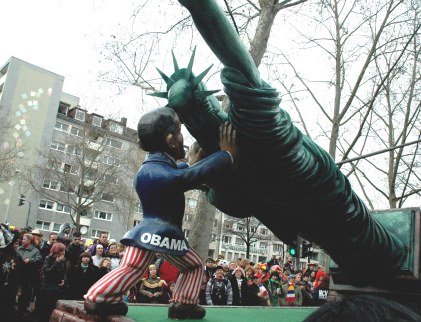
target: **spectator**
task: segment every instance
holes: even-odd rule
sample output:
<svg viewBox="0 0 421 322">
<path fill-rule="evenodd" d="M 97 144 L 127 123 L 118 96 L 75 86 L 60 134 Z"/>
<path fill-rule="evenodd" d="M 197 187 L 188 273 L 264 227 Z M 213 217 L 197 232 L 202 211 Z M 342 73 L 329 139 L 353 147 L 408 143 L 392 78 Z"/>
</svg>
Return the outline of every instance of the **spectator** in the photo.
<svg viewBox="0 0 421 322">
<path fill-rule="evenodd" d="M 121 258 L 119 253 L 118 252 L 117 244 L 115 243 L 111 243 L 109 246 L 107 257 L 110 258 L 111 262 L 111 270 L 113 270 L 119 267 L 120 265 Z"/>
<path fill-rule="evenodd" d="M 69 264 L 68 268 L 71 268 L 75 266 L 78 262 L 78 260 L 80 256 L 84 251 L 84 247 L 80 244 L 81 236 L 82 235 L 78 232 L 74 232 L 72 241 L 68 246 L 66 252 L 66 258 Z"/>
<path fill-rule="evenodd" d="M 100 278 L 101 278 L 107 274 L 111 271 L 111 262 L 110 258 L 106 257 L 105 257 L 101 259 L 99 267 L 99 274 Z"/>
<path fill-rule="evenodd" d="M 330 278 L 326 275 L 320 275 L 319 280 L 320 280 L 316 287 L 314 289 L 313 293 L 314 305 L 319 306 L 320 306 L 326 303 L 329 291 L 329 284 Z"/>
<path fill-rule="evenodd" d="M 28 308 L 31 298 L 33 288 L 39 280 L 39 270 L 42 265 L 42 257 L 40 251 L 32 244 L 33 240 L 32 234 L 27 233 L 23 235 L 22 241 L 22 245 L 18 248 L 17 252 L 23 260 L 22 268 L 20 272 L 21 289 L 18 304 L 18 315 L 19 319 L 23 319 L 24 314 L 27 312 Z"/>
<path fill-rule="evenodd" d="M 34 246 L 40 250 L 41 250 L 43 242 L 42 237 L 43 239 L 43 234 L 37 229 L 35 229 L 31 231 L 31 233 L 33 237 L 33 242 L 32 242 Z"/>
<path fill-rule="evenodd" d="M 302 294 L 300 288 L 296 285 L 295 284 L 295 275 L 291 273 L 288 277 L 288 283 L 282 286 L 282 295 L 280 299 L 280 302 L 282 306 L 301 306 L 302 304 Z"/>
<path fill-rule="evenodd" d="M 108 238 L 108 234 L 104 232 L 101 232 L 100 235 L 99 239 L 97 243 L 92 244 L 89 250 L 92 255 L 95 254 L 95 249 L 97 245 L 101 244 L 103 247 L 104 251 L 104 255 L 107 255 L 108 251 L 108 245 L 109 247 Z"/>
<path fill-rule="evenodd" d="M 302 306 L 309 306 L 313 305 L 313 290 L 312 283 L 309 282 L 309 276 L 310 276 L 309 272 L 307 271 L 308 273 L 305 274 L 301 277 L 297 276 L 296 279 L 296 285 L 299 286 L 303 296 L 303 301 Z"/>
<path fill-rule="evenodd" d="M 103 253 L 104 253 L 104 249 L 102 245 L 97 245 L 95 249 L 95 253 L 92 257 L 93 264 L 98 267 L 100 267 L 100 264 L 103 258 L 104 258 Z"/>
<path fill-rule="evenodd" d="M 93 264 L 91 254 L 87 252 L 83 252 L 79 257 L 78 264 L 73 267 L 69 269 L 67 278 L 66 283 L 68 291 L 68 299 L 79 300 L 83 300 L 83 295 L 86 294 L 89 289 L 99 278 L 99 268 Z"/>
<path fill-rule="evenodd" d="M 226 278 L 229 280 L 231 280 L 231 278 L 234 274 L 234 269 L 235 269 L 237 265 L 235 261 L 231 261 L 228 266 L 228 270 L 225 275 L 225 279 Z"/>
<path fill-rule="evenodd" d="M 267 266 L 269 269 L 270 270 L 273 265 L 277 265 L 279 266 L 280 264 L 278 260 L 277 261 L 276 256 L 274 253 L 272 256 L 272 259 L 267 262 Z"/>
<path fill-rule="evenodd" d="M 43 260 L 50 254 L 50 252 L 52 245 L 58 241 L 58 234 L 53 232 L 54 233 L 50 233 L 48 241 L 44 243 L 41 249 L 41 253 Z"/>
<path fill-rule="evenodd" d="M 278 272 L 279 271 L 271 271 L 270 278 L 267 282 L 267 288 L 269 295 L 269 305 L 274 307 L 278 307 L 280 305 L 279 302 L 280 296 L 282 292 L 281 291 L 280 276 Z"/>
<path fill-rule="evenodd" d="M 199 304 L 204 305 L 206 305 L 206 288 L 207 284 L 212 277 L 213 277 L 214 269 L 213 264 L 214 266 L 214 261 L 212 258 L 208 257 L 205 262 L 205 267 L 199 294 Z"/>
<path fill-rule="evenodd" d="M 262 279 L 263 275 L 258 273 L 253 276 L 254 282 L 255 283 L 256 283 L 259 289 L 259 291 L 257 295 L 259 298 L 259 306 L 268 306 L 269 304 L 269 294 L 267 290 L 263 284 Z"/>
<path fill-rule="evenodd" d="M 66 222 L 60 226 L 58 237 L 58 241 L 62 243 L 67 247 L 70 244 L 71 240 L 70 234 L 71 232 L 71 227 L 70 223 Z"/>
<path fill-rule="evenodd" d="M 288 255 L 287 260 L 284 265 L 284 271 L 288 270 L 289 271 L 292 273 L 296 272 L 295 271 L 295 267 L 291 256 L 289 256 Z"/>
<path fill-rule="evenodd" d="M 244 270 L 240 267 L 236 267 L 230 279 L 229 278 L 232 287 L 233 297 L 233 301 L 232 305 L 236 306 L 240 306 L 242 302 L 241 297 L 241 289 L 244 279 Z"/>
<path fill-rule="evenodd" d="M 206 289 L 206 301 L 208 305 L 232 305 L 233 297 L 232 291 L 232 287 L 230 281 L 224 278 L 224 268 L 221 266 L 217 266 L 216 269 L 215 276 L 208 281 Z"/>
<path fill-rule="evenodd" d="M 46 257 L 42 268 L 43 278 L 41 288 L 41 295 L 37 302 L 37 306 L 41 321 L 48 321 L 58 299 L 63 298 L 63 293 L 61 288 L 64 286 L 64 279 L 66 271 L 65 260 L 65 252 L 66 246 L 61 243 L 55 243 L 51 246 L 50 255 Z"/>
<path fill-rule="evenodd" d="M 15 246 L 14 244 L 18 237 L 18 231 L 12 233 L 10 226 L 2 225 L 0 227 L 0 268 L 0 292 L 1 316 L 3 321 L 18 322 L 16 314 L 15 305 L 17 289 L 19 285 L 19 271 L 22 264 L 21 257 L 16 252 Z"/>
<path fill-rule="evenodd" d="M 246 276 L 241 287 L 241 293 L 242 305 L 247 306 L 259 306 L 260 302 L 260 299 L 258 295 L 259 291 L 259 289 L 258 285 L 254 282 L 253 277 L 255 275 L 253 270 L 251 266 L 246 267 Z"/>
<path fill-rule="evenodd" d="M 165 281 L 161 279 L 157 276 L 157 270 L 155 265 L 149 265 L 149 275 L 147 278 L 143 278 L 139 291 L 140 295 L 140 299 L 141 303 L 148 303 L 157 304 L 163 302 L 163 298 L 164 288 L 166 285 Z"/>
</svg>

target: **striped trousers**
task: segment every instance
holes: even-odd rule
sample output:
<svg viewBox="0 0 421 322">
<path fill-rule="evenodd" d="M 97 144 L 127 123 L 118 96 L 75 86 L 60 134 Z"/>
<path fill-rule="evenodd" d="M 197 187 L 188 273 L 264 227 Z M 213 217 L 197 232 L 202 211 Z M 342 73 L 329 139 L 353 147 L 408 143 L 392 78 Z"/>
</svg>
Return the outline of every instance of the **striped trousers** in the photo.
<svg viewBox="0 0 421 322">
<path fill-rule="evenodd" d="M 110 272 L 92 286 L 84 297 L 90 301 L 98 303 L 107 303 L 122 302 L 124 294 L 141 279 L 149 265 L 154 261 L 154 253 L 156 252 L 137 247 L 127 246 L 126 251 L 119 268 Z M 179 302 L 189 304 L 197 304 L 201 284 L 202 280 L 204 263 L 200 257 L 193 249 L 189 248 L 188 254 L 181 256 L 176 256 L 164 253 L 161 254 L 163 258 L 178 268 L 180 274 L 174 288 L 172 302 Z"/>
</svg>

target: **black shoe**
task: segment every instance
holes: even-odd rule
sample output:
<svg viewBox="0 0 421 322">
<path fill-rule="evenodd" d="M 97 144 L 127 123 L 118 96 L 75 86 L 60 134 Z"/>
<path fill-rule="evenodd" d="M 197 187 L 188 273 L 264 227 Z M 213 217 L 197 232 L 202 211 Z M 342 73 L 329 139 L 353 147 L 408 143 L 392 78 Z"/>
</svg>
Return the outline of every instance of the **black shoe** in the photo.
<svg viewBox="0 0 421 322">
<path fill-rule="evenodd" d="M 87 313 L 104 316 L 111 315 L 126 315 L 128 311 L 128 307 L 126 303 L 125 302 L 109 303 L 97 303 L 86 300 L 84 302 L 84 308 Z"/>
<path fill-rule="evenodd" d="M 170 305 L 168 312 L 168 317 L 172 319 L 201 319 L 205 316 L 206 312 L 206 311 L 203 307 L 199 305 L 189 304 L 178 303 L 174 303 Z"/>
</svg>

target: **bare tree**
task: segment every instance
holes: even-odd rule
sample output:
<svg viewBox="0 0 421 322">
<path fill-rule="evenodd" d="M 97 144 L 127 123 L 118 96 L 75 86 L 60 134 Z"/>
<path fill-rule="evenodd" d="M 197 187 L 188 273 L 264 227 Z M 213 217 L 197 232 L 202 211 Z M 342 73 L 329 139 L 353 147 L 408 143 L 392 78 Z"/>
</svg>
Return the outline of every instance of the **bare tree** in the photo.
<svg viewBox="0 0 421 322">
<path fill-rule="evenodd" d="M 250 251 L 253 244 L 259 241 L 265 241 L 272 240 L 273 236 L 267 228 L 259 221 L 255 217 L 238 218 L 227 216 L 225 220 L 222 224 L 222 235 L 232 235 L 236 237 L 236 244 L 241 246 L 245 245 L 246 249 L 246 257 L 250 259 Z"/>
<path fill-rule="evenodd" d="M 55 202 L 60 212 L 69 213 L 69 218 L 75 225 L 79 230 L 81 217 L 92 216 L 92 208 L 94 204 L 106 202 L 107 209 L 127 212 L 134 207 L 135 197 L 131 192 L 132 179 L 138 159 L 135 151 L 130 150 L 124 151 L 115 145 L 119 143 L 104 129 L 100 128 L 96 129 L 86 127 L 69 140 L 67 136 L 67 142 L 52 141 L 50 145 L 39 151 L 45 162 L 37 164 L 24 175 L 24 179 L 32 190 L 42 199 L 46 202 Z M 124 226 L 129 227 L 129 222 L 122 222 Z M 108 215 L 105 213 L 98 213 L 99 217 Z M 122 216 L 123 220 L 127 220 L 127 216 Z"/>
<path fill-rule="evenodd" d="M 12 178 L 14 174 L 16 168 L 17 162 L 24 154 L 25 148 L 19 135 L 14 135 L 14 133 L 18 133 L 22 127 L 21 125 L 12 126 L 8 120 L 4 118 L 0 118 L 0 124 L 2 124 L 0 131 L 0 183 L 6 182 Z"/>
</svg>

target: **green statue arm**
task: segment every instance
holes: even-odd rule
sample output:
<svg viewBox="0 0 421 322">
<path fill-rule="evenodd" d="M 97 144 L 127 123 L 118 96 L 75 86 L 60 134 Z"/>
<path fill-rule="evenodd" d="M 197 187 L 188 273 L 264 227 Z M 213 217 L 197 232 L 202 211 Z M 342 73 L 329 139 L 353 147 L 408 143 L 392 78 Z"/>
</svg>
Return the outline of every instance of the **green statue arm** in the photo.
<svg viewBox="0 0 421 322">
<path fill-rule="evenodd" d="M 222 62 L 224 66 L 236 69 L 243 74 L 253 87 L 261 87 L 261 82 L 260 75 L 250 54 L 221 9 L 214 0 L 178 0 L 182 5 L 188 9 L 198 30 L 218 59 Z"/>
</svg>

